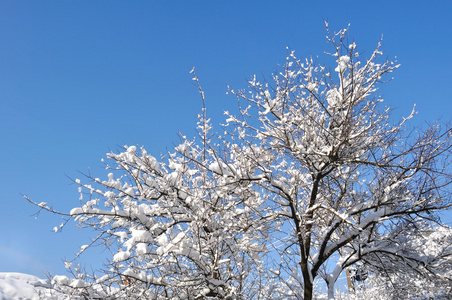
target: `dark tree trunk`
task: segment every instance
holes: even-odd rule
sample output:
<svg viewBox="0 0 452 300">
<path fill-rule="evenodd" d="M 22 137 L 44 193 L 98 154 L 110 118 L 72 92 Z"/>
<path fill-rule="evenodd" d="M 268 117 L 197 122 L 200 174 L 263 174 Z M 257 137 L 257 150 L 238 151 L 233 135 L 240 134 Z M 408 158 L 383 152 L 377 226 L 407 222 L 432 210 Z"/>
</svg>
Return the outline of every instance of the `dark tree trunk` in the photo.
<svg viewBox="0 0 452 300">
<path fill-rule="evenodd" d="M 305 280 L 304 285 L 304 300 L 312 300 L 313 292 L 313 285 L 311 281 L 309 280 Z"/>
</svg>

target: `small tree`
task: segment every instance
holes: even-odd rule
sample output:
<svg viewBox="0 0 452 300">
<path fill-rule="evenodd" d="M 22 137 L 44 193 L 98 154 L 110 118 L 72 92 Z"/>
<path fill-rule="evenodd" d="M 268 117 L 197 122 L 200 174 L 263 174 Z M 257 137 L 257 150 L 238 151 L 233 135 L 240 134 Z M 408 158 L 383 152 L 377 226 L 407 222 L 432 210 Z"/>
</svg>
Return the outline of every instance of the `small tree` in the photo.
<svg viewBox="0 0 452 300">
<path fill-rule="evenodd" d="M 249 91 L 231 91 L 242 103 L 238 117 L 228 112 L 223 136 L 212 135 L 204 106 L 199 125 L 200 138 L 192 141 L 181 136 L 181 143 L 160 162 L 142 148 L 126 147 L 123 153 L 107 155 L 116 165 L 109 167 L 122 175 L 109 174 L 108 180 L 90 178 L 99 188 L 77 182 L 81 188 L 89 191 L 90 199 L 67 215 L 85 226 L 91 226 L 100 232 L 97 240 L 112 250 L 111 266 L 104 277 L 97 278 L 97 289 L 80 284 L 87 294 L 93 295 L 106 286 L 113 288 L 102 294 L 162 299 L 234 298 L 239 299 L 313 299 L 315 279 L 322 277 L 328 285 L 328 298 L 334 298 L 334 283 L 345 268 L 361 261 L 384 269 L 397 262 L 423 274 L 435 271 L 435 266 L 423 264 L 426 257 L 421 253 L 406 250 L 397 239 L 403 231 L 414 230 L 421 220 L 439 221 L 434 212 L 450 207 L 450 183 L 451 128 L 434 125 L 425 130 L 417 129 L 407 132 L 406 123 L 415 115 L 414 111 L 399 122 L 391 124 L 390 109 L 382 107 L 383 100 L 374 93 L 383 77 L 399 66 L 387 60 L 379 64 L 380 46 L 364 61 L 354 43 L 347 43 L 347 29 L 334 34 L 327 29 L 329 41 L 333 48 L 334 70 L 314 63 L 312 59 L 299 60 L 291 50 L 279 73 L 273 75 L 271 82 L 251 79 Z M 79 288 L 74 282 L 68 282 L 68 286 Z"/>
<path fill-rule="evenodd" d="M 80 227 L 89 227 L 100 233 L 90 245 L 82 246 L 82 252 L 92 246 L 103 246 L 111 251 L 112 256 L 102 277 L 89 275 L 76 266 L 72 270 L 75 279 L 70 279 L 65 276 L 54 276 L 54 289 L 64 294 L 87 296 L 91 298 L 170 299 L 202 299 L 209 297 L 220 299 L 253 299 L 252 291 L 258 290 L 260 285 L 261 257 L 265 252 L 265 223 L 260 211 L 253 211 L 248 208 L 261 205 L 263 201 L 258 193 L 242 182 L 234 181 L 228 175 L 232 172 L 218 158 L 218 153 L 211 141 L 210 126 L 203 106 L 203 114 L 199 116 L 200 145 L 181 136 L 181 143 L 160 162 L 143 148 L 125 146 L 122 153 L 111 153 L 107 156 L 114 163 L 106 166 L 110 172 L 106 181 L 88 176 L 92 184 L 82 184 L 79 178 L 74 182 L 79 185 L 80 198 L 84 203 L 67 214 L 58 212 L 43 204 L 35 204 L 46 210 L 71 218 L 78 222 Z M 200 90 L 204 104 L 204 93 Z"/>
</svg>

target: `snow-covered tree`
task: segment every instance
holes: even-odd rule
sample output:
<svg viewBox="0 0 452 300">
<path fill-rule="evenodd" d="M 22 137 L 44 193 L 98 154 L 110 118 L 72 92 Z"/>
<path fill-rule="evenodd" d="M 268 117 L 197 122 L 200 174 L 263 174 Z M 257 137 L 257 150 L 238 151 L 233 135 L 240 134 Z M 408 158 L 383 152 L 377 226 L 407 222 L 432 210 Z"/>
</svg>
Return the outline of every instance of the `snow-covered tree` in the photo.
<svg viewBox="0 0 452 300">
<path fill-rule="evenodd" d="M 227 112 L 222 136 L 213 134 L 204 106 L 199 123 L 199 136 L 196 140 L 183 137 L 172 153 L 158 160 L 143 148 L 127 147 L 120 153 L 107 155 L 114 163 L 106 167 L 112 170 L 107 179 L 90 178 L 92 182 L 87 185 L 78 180 L 83 204 L 70 212 L 69 217 L 100 232 L 93 244 L 102 244 L 112 251 L 110 265 L 102 277 L 89 279 L 85 273 L 77 273 L 77 279 L 60 278 L 60 286 L 96 297 L 124 297 L 163 299 L 313 299 L 316 279 L 321 278 L 327 283 L 329 299 L 334 298 L 334 284 L 344 269 L 359 262 L 369 263 L 384 270 L 398 264 L 421 270 L 419 274 L 435 271 L 437 266 L 423 264 L 430 254 L 405 250 L 406 245 L 397 240 L 401 233 L 414 230 L 420 221 L 439 222 L 436 212 L 447 208 L 451 205 L 450 183 L 451 128 L 445 125 L 407 130 L 407 122 L 416 115 L 414 111 L 400 121 L 392 121 L 390 111 L 376 93 L 377 87 L 399 65 L 388 60 L 380 62 L 380 45 L 364 60 L 355 43 L 348 43 L 347 29 L 332 33 L 327 30 L 332 52 L 327 56 L 334 60 L 333 68 L 316 64 L 313 59 L 298 59 L 290 49 L 285 63 L 270 81 L 260 81 L 254 76 L 249 82 L 250 90 L 229 91 L 239 99 L 240 111 L 237 115 Z"/>
<path fill-rule="evenodd" d="M 393 261 L 405 261 L 414 268 L 422 265 L 422 259 L 416 254 L 401 251 L 403 246 L 392 241 L 397 232 L 402 232 L 421 219 L 432 219 L 434 211 L 446 208 L 450 205 L 450 168 L 451 130 L 433 126 L 424 131 L 414 129 L 410 134 L 405 131 L 406 122 L 414 116 L 414 111 L 398 123 L 391 124 L 390 109 L 382 107 L 382 99 L 374 94 L 384 75 L 399 67 L 395 63 L 387 61 L 378 64 L 379 46 L 367 60 L 362 61 L 355 43 L 346 44 L 347 36 L 345 30 L 328 37 L 335 50 L 332 54 L 337 64 L 333 72 L 326 67 L 315 65 L 312 59 L 298 60 L 291 51 L 280 73 L 274 74 L 272 82 L 260 82 L 254 78 L 249 82 L 253 90 L 233 93 L 250 104 L 242 109 L 240 118 L 229 116 L 230 135 L 240 139 L 241 153 L 251 152 L 248 158 L 259 172 L 260 180 L 251 179 L 255 185 L 264 190 L 280 222 L 279 248 L 280 266 L 286 265 L 285 272 L 280 272 L 283 281 L 292 276 L 304 289 L 304 299 L 311 299 L 314 280 L 318 275 L 324 278 L 329 287 L 330 298 L 333 297 L 334 283 L 344 268 L 372 255 L 379 257 L 380 252 Z M 299 264 L 299 271 L 292 271 Z"/>
<path fill-rule="evenodd" d="M 355 280 L 352 286 L 352 293 L 347 296 L 351 299 L 410 299 L 414 300 L 445 299 L 451 299 L 452 287 L 452 261 L 451 257 L 452 237 L 452 229 L 447 226 L 436 226 L 425 228 L 416 232 L 404 233 L 398 237 L 398 242 L 405 243 L 404 250 L 409 249 L 418 253 L 419 257 L 423 257 L 424 268 L 432 268 L 435 272 L 428 274 L 422 273 L 421 270 L 405 266 L 399 262 L 393 265 L 389 264 L 383 269 L 380 264 L 375 267 L 372 263 L 361 263 L 358 268 L 348 268 L 362 271 L 362 274 L 366 274 L 365 280 L 359 281 Z M 354 272 L 350 278 L 354 279 Z"/>
<path fill-rule="evenodd" d="M 393 264 L 389 263 L 385 263 L 384 269 L 380 263 L 376 265 L 371 262 L 364 262 L 361 268 L 367 272 L 369 276 L 362 288 L 356 289 L 355 294 L 357 298 L 382 299 L 439 299 L 451 299 L 452 287 L 452 229 L 447 226 L 430 226 L 419 230 L 401 233 L 399 236 L 394 238 L 395 242 L 403 245 L 404 251 L 410 251 L 418 254 L 419 258 L 422 258 L 422 268 L 413 268 L 402 261 L 397 262 Z M 378 259 L 384 260 L 388 258 L 383 253 L 380 253 Z M 421 272 L 426 270 L 431 272 Z"/>
<path fill-rule="evenodd" d="M 200 145 L 181 135 L 181 141 L 173 153 L 169 153 L 159 161 L 143 148 L 139 149 L 135 146 L 125 146 L 124 151 L 119 153 L 109 153 L 108 157 L 113 163 L 106 166 L 111 172 L 106 180 L 88 176 L 91 184 L 84 184 L 78 179 L 74 181 L 79 185 L 80 199 L 84 205 L 72 209 L 69 214 L 59 213 L 44 204 L 36 204 L 43 208 L 74 219 L 82 227 L 90 227 L 100 233 L 90 244 L 82 247 L 82 253 L 89 247 L 102 245 L 111 251 L 112 257 L 103 276 L 90 276 L 77 266 L 71 268 L 75 279 L 70 279 L 65 276 L 54 276 L 54 288 L 63 293 L 98 298 L 163 299 L 202 299 L 209 297 L 220 299 L 253 299 L 251 292 L 260 289 L 261 256 L 266 253 L 265 242 L 265 217 L 257 210 L 251 210 L 250 207 L 260 207 L 263 201 L 258 192 L 245 183 L 234 180 L 231 176 L 232 165 L 226 166 L 218 156 L 217 150 L 211 141 L 210 125 L 203 107 L 203 114 L 199 116 Z M 205 94 L 200 90 L 203 100 Z"/>
</svg>

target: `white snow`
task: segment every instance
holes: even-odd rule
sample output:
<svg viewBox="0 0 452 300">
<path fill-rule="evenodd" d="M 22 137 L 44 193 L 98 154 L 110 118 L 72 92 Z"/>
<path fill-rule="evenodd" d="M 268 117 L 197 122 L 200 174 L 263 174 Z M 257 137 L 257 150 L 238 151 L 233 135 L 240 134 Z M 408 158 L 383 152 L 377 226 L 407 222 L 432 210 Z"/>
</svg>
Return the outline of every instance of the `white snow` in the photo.
<svg viewBox="0 0 452 300">
<path fill-rule="evenodd" d="M 76 288 L 81 288 L 85 286 L 83 280 L 79 279 L 77 279 L 73 281 L 70 285 L 71 287 Z"/>
<path fill-rule="evenodd" d="M 150 248 L 144 243 L 138 243 L 136 246 L 136 253 L 139 255 L 145 255 L 145 254 L 150 252 Z"/>
<path fill-rule="evenodd" d="M 73 208 L 70 212 L 70 215 L 73 216 L 78 215 L 83 213 L 83 212 L 82 208 L 78 207 L 77 208 Z"/>
<path fill-rule="evenodd" d="M 338 65 L 335 70 L 336 72 L 340 73 L 344 72 L 347 68 L 347 63 L 349 62 L 350 58 L 349 56 L 341 56 L 338 60 Z"/>
<path fill-rule="evenodd" d="M 39 295 L 46 299 L 46 291 L 45 287 L 50 284 L 47 280 L 39 278 L 35 276 L 26 274 L 18 273 L 0 273 L 0 299 L 4 300 L 31 299 L 40 299 Z"/>
<path fill-rule="evenodd" d="M 113 260 L 113 261 L 117 262 L 121 262 L 127 260 L 130 256 L 131 253 L 129 251 L 126 251 L 122 252 L 118 252 L 118 253 L 114 255 Z"/>
<path fill-rule="evenodd" d="M 64 285 L 68 285 L 69 283 L 69 278 L 66 276 L 62 275 L 58 275 L 53 277 L 53 281 L 59 284 Z"/>
</svg>

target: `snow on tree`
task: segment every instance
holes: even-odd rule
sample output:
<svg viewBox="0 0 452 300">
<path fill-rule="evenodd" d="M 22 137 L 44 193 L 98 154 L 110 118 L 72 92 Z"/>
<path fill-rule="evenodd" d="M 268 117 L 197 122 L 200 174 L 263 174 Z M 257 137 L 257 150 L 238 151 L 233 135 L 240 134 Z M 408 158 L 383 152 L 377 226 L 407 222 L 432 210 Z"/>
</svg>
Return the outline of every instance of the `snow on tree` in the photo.
<svg viewBox="0 0 452 300">
<path fill-rule="evenodd" d="M 424 258 L 423 262 L 426 268 L 432 268 L 432 273 L 426 276 L 417 269 L 407 268 L 401 264 L 389 265 L 385 269 L 371 264 L 365 264 L 361 266 L 369 275 L 365 283 L 357 286 L 351 299 L 361 299 L 365 298 L 374 299 L 416 299 L 420 300 L 437 299 L 449 299 L 452 292 L 452 261 L 451 257 L 452 249 L 452 229 L 447 226 L 431 226 L 415 232 L 403 233 L 397 238 L 398 242 L 406 244 L 405 249 L 410 249 L 417 252 Z"/>
<path fill-rule="evenodd" d="M 75 181 L 79 185 L 80 199 L 89 198 L 83 206 L 72 209 L 68 216 L 76 221 L 83 227 L 88 226 L 100 232 L 90 245 L 82 247 L 82 252 L 92 245 L 103 245 L 112 251 L 112 258 L 104 277 L 91 277 L 74 267 L 75 280 L 64 277 L 54 277 L 56 288 L 65 293 L 85 294 L 90 297 L 110 298 L 159 299 L 200 299 L 204 297 L 214 297 L 224 299 L 237 295 L 243 298 L 253 298 L 248 293 L 258 288 L 254 288 L 256 275 L 260 270 L 260 258 L 266 251 L 264 243 L 260 242 L 265 232 L 260 211 L 252 211 L 250 207 L 260 207 L 263 201 L 258 192 L 252 189 L 245 183 L 235 181 L 227 174 L 233 174 L 217 156 L 215 148 L 208 139 L 210 125 L 204 114 L 200 116 L 201 146 L 183 137 L 183 141 L 176 149 L 160 162 L 143 148 L 139 149 L 135 146 L 125 147 L 125 151 L 118 154 L 110 153 L 107 157 L 115 163 L 106 167 L 111 170 L 106 181 L 90 177 L 95 186 Z"/>
<path fill-rule="evenodd" d="M 91 184 L 79 184 L 83 205 L 72 210 L 67 216 L 99 232 L 92 244 L 102 244 L 113 252 L 104 276 L 91 276 L 75 268 L 75 279 L 54 278 L 56 289 L 94 298 L 210 299 L 313 299 L 315 281 L 320 277 L 327 283 L 329 299 L 334 298 L 334 284 L 344 269 L 359 262 L 366 262 L 382 269 L 397 265 L 420 270 L 418 274 L 434 273 L 438 266 L 424 263 L 432 255 L 417 251 L 405 251 L 405 245 L 397 240 L 401 233 L 414 230 L 421 221 L 440 222 L 435 212 L 449 208 L 451 203 L 450 184 L 451 127 L 438 125 L 407 131 L 407 122 L 416 115 L 414 110 L 399 122 L 391 120 L 390 110 L 376 93 L 377 87 L 399 65 L 387 60 L 381 62 L 380 43 L 367 59 L 362 58 L 355 43 L 348 44 L 347 29 L 332 34 L 327 27 L 328 39 L 333 51 L 328 55 L 336 61 L 331 71 L 327 66 L 314 64 L 313 59 L 298 59 L 290 49 L 285 63 L 270 81 L 260 81 L 255 77 L 249 81 L 250 90 L 229 91 L 239 99 L 240 111 L 238 115 L 226 112 L 227 118 L 222 136 L 214 134 L 204 106 L 199 119 L 199 137 L 191 140 L 181 135 L 181 143 L 159 160 L 141 148 L 126 145 L 123 152 L 109 154 L 111 172 L 105 180 L 89 177 Z M 41 208 L 56 212 L 46 205 L 33 202 Z M 194 76 L 204 103 L 204 94 Z"/>
</svg>

